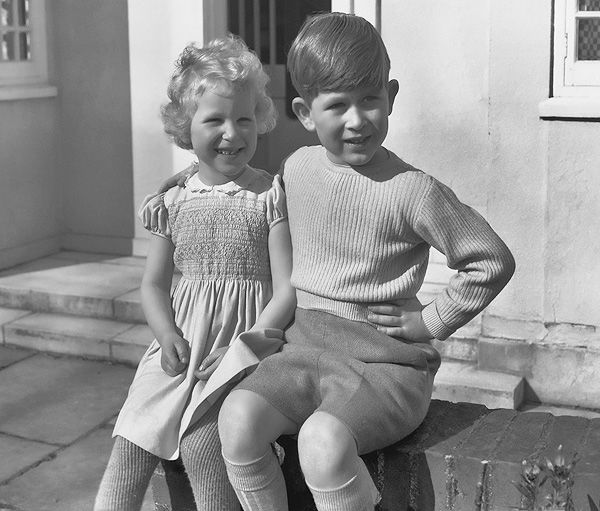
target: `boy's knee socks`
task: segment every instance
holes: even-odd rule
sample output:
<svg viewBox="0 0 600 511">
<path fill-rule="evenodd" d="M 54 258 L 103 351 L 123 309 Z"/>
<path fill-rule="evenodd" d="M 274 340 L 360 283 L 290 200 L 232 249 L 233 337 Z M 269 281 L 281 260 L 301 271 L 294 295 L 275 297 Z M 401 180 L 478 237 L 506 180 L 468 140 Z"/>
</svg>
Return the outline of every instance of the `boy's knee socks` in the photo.
<svg viewBox="0 0 600 511">
<path fill-rule="evenodd" d="M 380 496 L 366 467 L 363 461 L 360 458 L 357 463 L 357 474 L 348 481 L 337 488 L 329 489 L 318 489 L 308 485 L 316 505 L 318 511 L 373 511 L 375 505 L 379 500 Z"/>
<path fill-rule="evenodd" d="M 260 458 L 249 463 L 240 463 L 232 462 L 224 458 L 229 479 L 235 491 L 244 511 L 287 511 L 288 507 L 286 486 L 278 460 L 270 448 L 267 453 Z"/>
</svg>

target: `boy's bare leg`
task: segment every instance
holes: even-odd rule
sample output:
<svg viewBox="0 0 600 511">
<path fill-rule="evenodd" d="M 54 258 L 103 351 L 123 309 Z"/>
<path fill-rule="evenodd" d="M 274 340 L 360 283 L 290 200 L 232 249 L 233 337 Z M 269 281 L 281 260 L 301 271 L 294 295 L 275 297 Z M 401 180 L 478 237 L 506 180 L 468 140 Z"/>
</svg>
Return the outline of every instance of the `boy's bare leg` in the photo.
<svg viewBox="0 0 600 511">
<path fill-rule="evenodd" d="M 219 431 L 225 463 L 230 481 L 245 511 L 286 511 L 288 507 L 285 483 L 277 457 L 272 450 L 271 445 L 281 434 L 295 434 L 298 430 L 296 425 L 259 395 L 245 390 L 234 390 L 224 401 L 219 416 Z"/>
<path fill-rule="evenodd" d="M 312 493 L 318 511 L 332 511 L 336 510 L 353 511 L 372 511 L 379 495 L 364 463 L 358 454 L 355 439 L 346 425 L 328 413 L 317 411 L 307 419 L 300 429 L 298 437 L 298 448 L 301 467 L 308 486 Z"/>
</svg>

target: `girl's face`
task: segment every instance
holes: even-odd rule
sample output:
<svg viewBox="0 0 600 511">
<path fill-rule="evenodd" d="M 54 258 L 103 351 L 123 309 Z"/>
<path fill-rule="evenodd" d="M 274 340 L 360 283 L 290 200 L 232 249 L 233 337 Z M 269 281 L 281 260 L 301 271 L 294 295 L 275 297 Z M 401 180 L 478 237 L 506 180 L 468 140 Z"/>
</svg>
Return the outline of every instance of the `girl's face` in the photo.
<svg viewBox="0 0 600 511">
<path fill-rule="evenodd" d="M 191 140 L 193 149 L 199 161 L 199 176 L 204 183 L 210 185 L 222 184 L 233 180 L 239 176 L 255 152 L 257 144 L 256 100 L 254 91 L 249 88 L 244 88 L 239 90 L 227 91 L 220 89 L 205 91 L 197 100 L 197 109 L 191 123 Z"/>
</svg>

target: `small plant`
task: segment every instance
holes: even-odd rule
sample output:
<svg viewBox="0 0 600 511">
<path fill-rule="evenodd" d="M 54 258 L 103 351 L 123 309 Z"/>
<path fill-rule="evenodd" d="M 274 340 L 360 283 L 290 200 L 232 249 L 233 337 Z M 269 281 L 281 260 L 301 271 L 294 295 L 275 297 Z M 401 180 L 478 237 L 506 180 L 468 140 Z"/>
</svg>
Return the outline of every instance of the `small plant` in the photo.
<svg viewBox="0 0 600 511">
<path fill-rule="evenodd" d="M 589 507 L 590 507 L 590 511 L 600 511 L 600 500 L 598 501 L 598 505 L 595 504 L 590 495 L 587 495 Z"/>
<path fill-rule="evenodd" d="M 518 509 L 523 510 L 536 510 L 540 507 L 538 500 L 540 494 L 540 490 L 546 481 L 547 477 L 538 464 L 523 460 L 520 478 L 519 482 L 513 482 L 521 494 L 521 501 Z"/>
<path fill-rule="evenodd" d="M 524 460 L 520 480 L 513 483 L 521 494 L 521 502 L 518 509 L 526 511 L 560 510 L 569 511 L 575 511 L 572 496 L 574 481 L 573 470 L 579 458 L 576 452 L 568 462 L 563 454 L 562 445 L 558 447 L 557 453 L 553 461 L 547 459 L 542 462 L 529 462 Z M 589 497 L 590 511 L 600 511 Z M 547 488 L 547 482 L 550 486 L 550 490 L 545 496 L 541 495 Z"/>
</svg>

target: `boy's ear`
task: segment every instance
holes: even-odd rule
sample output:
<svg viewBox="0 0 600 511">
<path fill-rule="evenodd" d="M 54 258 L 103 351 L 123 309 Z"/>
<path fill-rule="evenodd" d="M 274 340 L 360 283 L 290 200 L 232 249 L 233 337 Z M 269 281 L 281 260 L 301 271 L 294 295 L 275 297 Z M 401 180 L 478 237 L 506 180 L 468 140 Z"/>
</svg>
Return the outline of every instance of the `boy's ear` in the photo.
<svg viewBox="0 0 600 511">
<path fill-rule="evenodd" d="M 292 102 L 292 109 L 295 114 L 307 131 L 315 131 L 315 125 L 313 121 L 311 116 L 311 112 L 310 108 L 304 99 L 299 97 L 295 97 Z"/>
<path fill-rule="evenodd" d="M 389 81 L 388 86 L 389 113 L 391 114 L 392 111 L 395 98 L 399 90 L 399 84 L 397 80 L 393 79 Z"/>
</svg>

